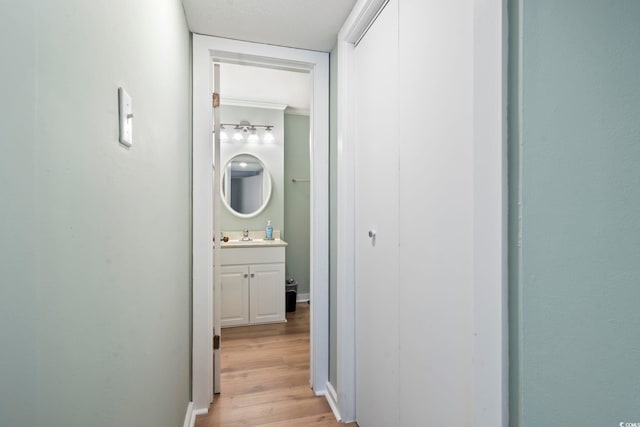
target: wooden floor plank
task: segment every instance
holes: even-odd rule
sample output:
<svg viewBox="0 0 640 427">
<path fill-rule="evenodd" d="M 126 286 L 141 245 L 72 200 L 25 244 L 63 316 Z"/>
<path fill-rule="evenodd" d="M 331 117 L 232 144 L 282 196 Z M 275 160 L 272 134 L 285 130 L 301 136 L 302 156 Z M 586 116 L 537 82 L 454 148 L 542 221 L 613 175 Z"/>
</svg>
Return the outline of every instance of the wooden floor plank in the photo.
<svg viewBox="0 0 640 427">
<path fill-rule="evenodd" d="M 357 427 L 356 423 L 346 424 L 338 423 L 324 397 L 316 397 L 309 386 L 309 307 L 307 303 L 298 303 L 296 313 L 287 313 L 288 323 L 244 327 L 226 328 L 222 331 L 221 387 L 222 393 L 216 396 L 209 414 L 196 417 L 195 427 L 323 427 L 334 426 Z"/>
</svg>

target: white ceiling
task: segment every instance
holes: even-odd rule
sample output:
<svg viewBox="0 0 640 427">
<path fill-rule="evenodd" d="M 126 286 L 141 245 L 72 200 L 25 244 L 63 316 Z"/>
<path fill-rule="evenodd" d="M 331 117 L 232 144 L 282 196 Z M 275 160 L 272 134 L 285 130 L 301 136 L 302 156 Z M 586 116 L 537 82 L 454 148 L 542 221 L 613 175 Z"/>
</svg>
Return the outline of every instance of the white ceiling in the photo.
<svg viewBox="0 0 640 427">
<path fill-rule="evenodd" d="M 182 0 L 191 32 L 240 40 L 328 52 L 335 46 L 337 33 L 357 0 Z"/>
<path fill-rule="evenodd" d="M 310 106 L 311 78 L 310 74 L 248 66 L 222 63 L 220 67 L 220 93 L 222 102 L 233 100 L 251 101 L 260 103 L 283 104 L 288 105 L 289 111 L 293 109 L 300 113 L 308 113 Z"/>
</svg>

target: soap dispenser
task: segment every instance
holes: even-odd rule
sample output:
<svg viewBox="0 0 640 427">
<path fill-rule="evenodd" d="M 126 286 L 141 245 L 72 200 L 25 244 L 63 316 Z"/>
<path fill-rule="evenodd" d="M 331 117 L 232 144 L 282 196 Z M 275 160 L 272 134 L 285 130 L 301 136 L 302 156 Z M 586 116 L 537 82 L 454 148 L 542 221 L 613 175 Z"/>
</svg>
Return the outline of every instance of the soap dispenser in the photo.
<svg viewBox="0 0 640 427">
<path fill-rule="evenodd" d="M 272 221 L 268 220 L 265 232 L 266 236 L 266 239 L 271 240 L 273 239 L 273 227 L 271 226 L 271 222 Z"/>
</svg>

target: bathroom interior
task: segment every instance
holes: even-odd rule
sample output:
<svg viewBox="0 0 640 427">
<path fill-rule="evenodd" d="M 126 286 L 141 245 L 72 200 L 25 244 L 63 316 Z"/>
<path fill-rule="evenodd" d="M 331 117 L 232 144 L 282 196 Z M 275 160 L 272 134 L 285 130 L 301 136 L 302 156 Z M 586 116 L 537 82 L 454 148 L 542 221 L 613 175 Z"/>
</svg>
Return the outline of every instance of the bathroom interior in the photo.
<svg viewBox="0 0 640 427">
<path fill-rule="evenodd" d="M 295 316 L 296 305 L 304 307 L 309 299 L 310 273 L 310 194 L 309 109 L 311 93 L 311 79 L 309 74 L 298 72 L 227 63 L 219 63 L 220 83 L 220 165 L 221 191 L 219 197 L 221 255 L 220 264 L 220 311 L 221 341 L 248 328 L 257 328 L 267 324 L 285 324 L 288 317 Z M 223 372 L 231 370 L 223 350 L 221 360 Z M 260 351 L 252 353 L 251 357 L 260 358 Z M 221 387 L 225 389 L 224 374 Z"/>
</svg>

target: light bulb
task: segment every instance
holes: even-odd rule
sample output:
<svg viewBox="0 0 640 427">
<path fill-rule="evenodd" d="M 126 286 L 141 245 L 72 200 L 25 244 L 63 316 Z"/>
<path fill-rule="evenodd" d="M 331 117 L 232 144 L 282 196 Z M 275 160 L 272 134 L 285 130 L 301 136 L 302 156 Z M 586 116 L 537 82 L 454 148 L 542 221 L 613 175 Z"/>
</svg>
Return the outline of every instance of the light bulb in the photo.
<svg viewBox="0 0 640 427">
<path fill-rule="evenodd" d="M 259 138 L 256 132 L 256 131 L 255 127 L 251 127 L 251 132 L 247 139 L 248 142 L 251 143 L 255 143 L 259 142 Z"/>
<path fill-rule="evenodd" d="M 263 141 L 266 143 L 270 143 L 274 141 L 274 136 L 270 127 L 268 127 L 265 131 L 263 137 Z"/>
<path fill-rule="evenodd" d="M 234 129 L 233 140 L 238 142 L 243 141 L 244 137 L 242 132 L 242 128 L 241 128 L 238 126 L 237 125 Z"/>
<path fill-rule="evenodd" d="M 220 140 L 223 142 L 225 142 L 229 140 L 229 137 L 224 127 L 225 126 L 221 126 L 220 131 Z"/>
</svg>

